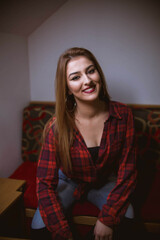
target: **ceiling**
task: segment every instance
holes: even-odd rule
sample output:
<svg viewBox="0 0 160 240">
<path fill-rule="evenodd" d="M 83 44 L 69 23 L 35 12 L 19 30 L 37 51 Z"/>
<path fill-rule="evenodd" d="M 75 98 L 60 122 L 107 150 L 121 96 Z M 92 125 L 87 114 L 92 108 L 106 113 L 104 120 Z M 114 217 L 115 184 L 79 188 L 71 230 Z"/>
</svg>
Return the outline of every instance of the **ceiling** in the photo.
<svg viewBox="0 0 160 240">
<path fill-rule="evenodd" d="M 28 36 L 38 27 L 49 17 L 59 9 L 67 0 L 0 0 L 0 32 L 8 33 L 13 34 L 24 36 Z"/>
</svg>

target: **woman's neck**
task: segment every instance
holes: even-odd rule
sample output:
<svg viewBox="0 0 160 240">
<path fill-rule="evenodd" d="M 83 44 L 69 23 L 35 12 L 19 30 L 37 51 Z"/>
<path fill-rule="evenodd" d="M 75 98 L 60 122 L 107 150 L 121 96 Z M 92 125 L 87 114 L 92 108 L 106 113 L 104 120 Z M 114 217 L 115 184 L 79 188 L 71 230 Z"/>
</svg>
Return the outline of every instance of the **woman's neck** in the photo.
<svg viewBox="0 0 160 240">
<path fill-rule="evenodd" d="M 84 119 L 89 120 L 97 116 L 102 113 L 106 112 L 107 108 L 106 103 L 103 101 L 98 100 L 98 101 L 93 102 L 89 102 L 85 103 L 79 102 L 78 101 L 77 106 L 75 114 L 75 118 L 78 119 Z"/>
</svg>

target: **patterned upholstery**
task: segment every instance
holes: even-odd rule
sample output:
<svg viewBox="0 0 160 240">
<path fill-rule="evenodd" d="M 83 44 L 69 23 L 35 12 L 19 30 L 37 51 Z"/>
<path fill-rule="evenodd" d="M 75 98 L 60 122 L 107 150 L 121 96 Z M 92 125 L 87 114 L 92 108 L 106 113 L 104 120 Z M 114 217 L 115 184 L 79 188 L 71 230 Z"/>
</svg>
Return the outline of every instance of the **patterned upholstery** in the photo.
<svg viewBox="0 0 160 240">
<path fill-rule="evenodd" d="M 134 201 L 136 208 L 136 212 L 138 216 L 148 221 L 160 221 L 160 204 L 159 206 L 160 198 L 160 192 L 156 190 L 160 187 L 160 108 L 151 108 L 131 107 L 134 115 L 135 121 L 136 134 L 138 154 L 138 159 L 137 163 L 138 167 L 138 182 L 134 197 Z"/>
<path fill-rule="evenodd" d="M 138 154 L 141 161 L 150 162 L 156 164 L 160 163 L 160 108 L 147 108 L 137 107 L 131 106 L 135 119 L 136 135 L 138 146 Z M 51 118 L 54 113 L 55 109 L 55 104 L 31 104 L 24 109 L 23 116 L 23 122 L 22 145 L 22 155 L 23 161 L 31 161 L 35 162 L 37 161 L 42 141 L 42 134 L 44 126 L 49 119 Z"/>
<path fill-rule="evenodd" d="M 138 166 L 139 172 L 137 188 L 133 197 L 133 201 L 136 208 L 136 215 L 141 218 L 145 220 L 146 219 L 149 221 L 160 221 L 160 195 L 159 191 L 160 187 L 160 107 L 154 108 L 153 106 L 152 108 L 140 107 L 132 105 L 131 107 L 135 118 L 136 137 L 138 149 Z M 42 134 L 44 126 L 46 123 L 54 113 L 55 109 L 55 104 L 49 104 L 44 102 L 38 104 L 32 103 L 24 109 L 23 116 L 22 146 L 22 157 L 24 162 L 33 163 L 35 168 L 42 142 Z M 26 172 L 26 165 L 22 164 L 11 176 L 13 178 L 18 178 L 25 179 L 29 181 L 27 176 L 24 176 L 23 172 Z M 30 183 L 32 182 L 34 192 L 28 193 L 23 197 L 35 196 L 35 176 L 33 173 L 30 177 Z M 31 205 L 34 209 L 37 204 L 36 199 L 33 203 L 33 201 L 36 197 L 32 198 L 31 202 L 28 198 L 25 202 L 25 207 L 31 207 Z M 30 164 L 28 167 L 31 168 Z"/>
<path fill-rule="evenodd" d="M 23 161 L 26 161 L 37 162 L 39 154 L 39 152 L 41 148 L 42 140 L 42 135 L 44 127 L 47 122 L 53 115 L 55 111 L 55 105 L 53 104 L 31 104 L 23 110 L 23 121 L 22 142 L 22 155 Z"/>
<path fill-rule="evenodd" d="M 144 160 L 147 161 L 153 162 L 156 164 L 160 163 L 160 108 L 150 108 L 146 109 L 144 108 L 132 107 L 132 109 L 134 116 L 135 120 L 136 134 L 138 146 L 138 156 Z"/>
</svg>

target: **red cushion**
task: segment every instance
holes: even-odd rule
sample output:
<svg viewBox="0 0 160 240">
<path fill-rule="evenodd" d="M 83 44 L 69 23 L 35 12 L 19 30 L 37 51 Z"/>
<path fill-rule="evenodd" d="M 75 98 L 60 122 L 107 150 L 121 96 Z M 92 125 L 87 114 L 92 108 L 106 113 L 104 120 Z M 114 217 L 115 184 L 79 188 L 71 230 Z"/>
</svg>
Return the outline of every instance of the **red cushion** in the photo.
<svg viewBox="0 0 160 240">
<path fill-rule="evenodd" d="M 24 203 L 25 207 L 32 208 L 37 208 L 36 186 L 36 177 L 37 163 L 28 161 L 21 164 L 10 177 L 10 178 L 26 180 L 26 183 L 24 195 Z M 160 221 L 160 209 L 159 205 L 160 201 L 160 191 L 158 191 L 159 187 L 160 179 L 160 166 L 157 166 L 157 171 L 149 194 L 141 210 L 141 216 L 143 220 L 148 221 Z M 97 208 L 92 204 L 88 202 L 77 202 L 74 207 L 73 210 L 73 216 L 84 215 L 93 216 L 97 216 L 99 212 L 99 209 Z"/>
<path fill-rule="evenodd" d="M 160 221 L 160 190 L 159 192 L 160 186 L 160 164 L 156 169 L 156 173 L 153 181 L 151 189 L 144 204 L 143 205 L 141 212 L 141 216 L 143 220 L 148 221 Z"/>
<path fill-rule="evenodd" d="M 100 210 L 94 205 L 91 203 L 87 201 L 83 201 L 85 202 L 76 202 L 73 207 L 72 211 L 72 215 L 75 216 L 93 216 L 97 217 L 99 213 Z"/>
<path fill-rule="evenodd" d="M 92 216 L 97 217 L 100 211 L 96 206 L 91 203 L 87 201 L 83 201 L 85 202 L 77 202 L 73 205 L 72 214 L 74 216 Z M 91 230 L 92 226 L 86 225 L 82 225 L 78 224 L 77 223 L 76 228 L 82 238 L 84 236 Z"/>
<path fill-rule="evenodd" d="M 27 161 L 27 162 L 22 163 L 15 171 L 10 177 L 10 178 L 17 179 L 26 180 L 26 183 L 24 195 L 24 203 L 25 207 L 30 208 L 37 208 L 37 203 L 38 205 L 36 194 L 36 179 L 37 163 L 33 162 L 31 162 Z"/>
</svg>

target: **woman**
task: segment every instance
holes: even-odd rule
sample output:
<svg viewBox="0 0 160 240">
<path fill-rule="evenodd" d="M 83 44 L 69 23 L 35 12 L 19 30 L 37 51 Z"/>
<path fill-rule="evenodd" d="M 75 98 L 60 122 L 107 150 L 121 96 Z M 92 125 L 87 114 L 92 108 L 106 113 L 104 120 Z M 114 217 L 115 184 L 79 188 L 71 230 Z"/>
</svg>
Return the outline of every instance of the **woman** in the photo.
<svg viewBox="0 0 160 240">
<path fill-rule="evenodd" d="M 42 148 L 38 164 L 37 177 L 37 186 L 38 208 L 32 222 L 32 239 L 39 239 L 38 232 L 43 239 L 70 239 L 74 238 L 68 218 L 69 209 L 75 200 L 85 198 L 92 202 L 101 210 L 94 228 L 94 240 L 112 239 L 114 227 L 120 224 L 124 216 L 128 218 L 133 218 L 133 211 L 129 201 L 132 193 L 135 187 L 136 177 L 136 158 L 134 138 L 134 128 L 133 117 L 131 111 L 126 105 L 111 101 L 106 86 L 104 75 L 101 68 L 96 59 L 90 51 L 82 48 L 71 48 L 60 56 L 57 68 L 56 79 L 56 108 L 55 117 L 50 121 L 45 130 L 45 139 Z"/>
</svg>

